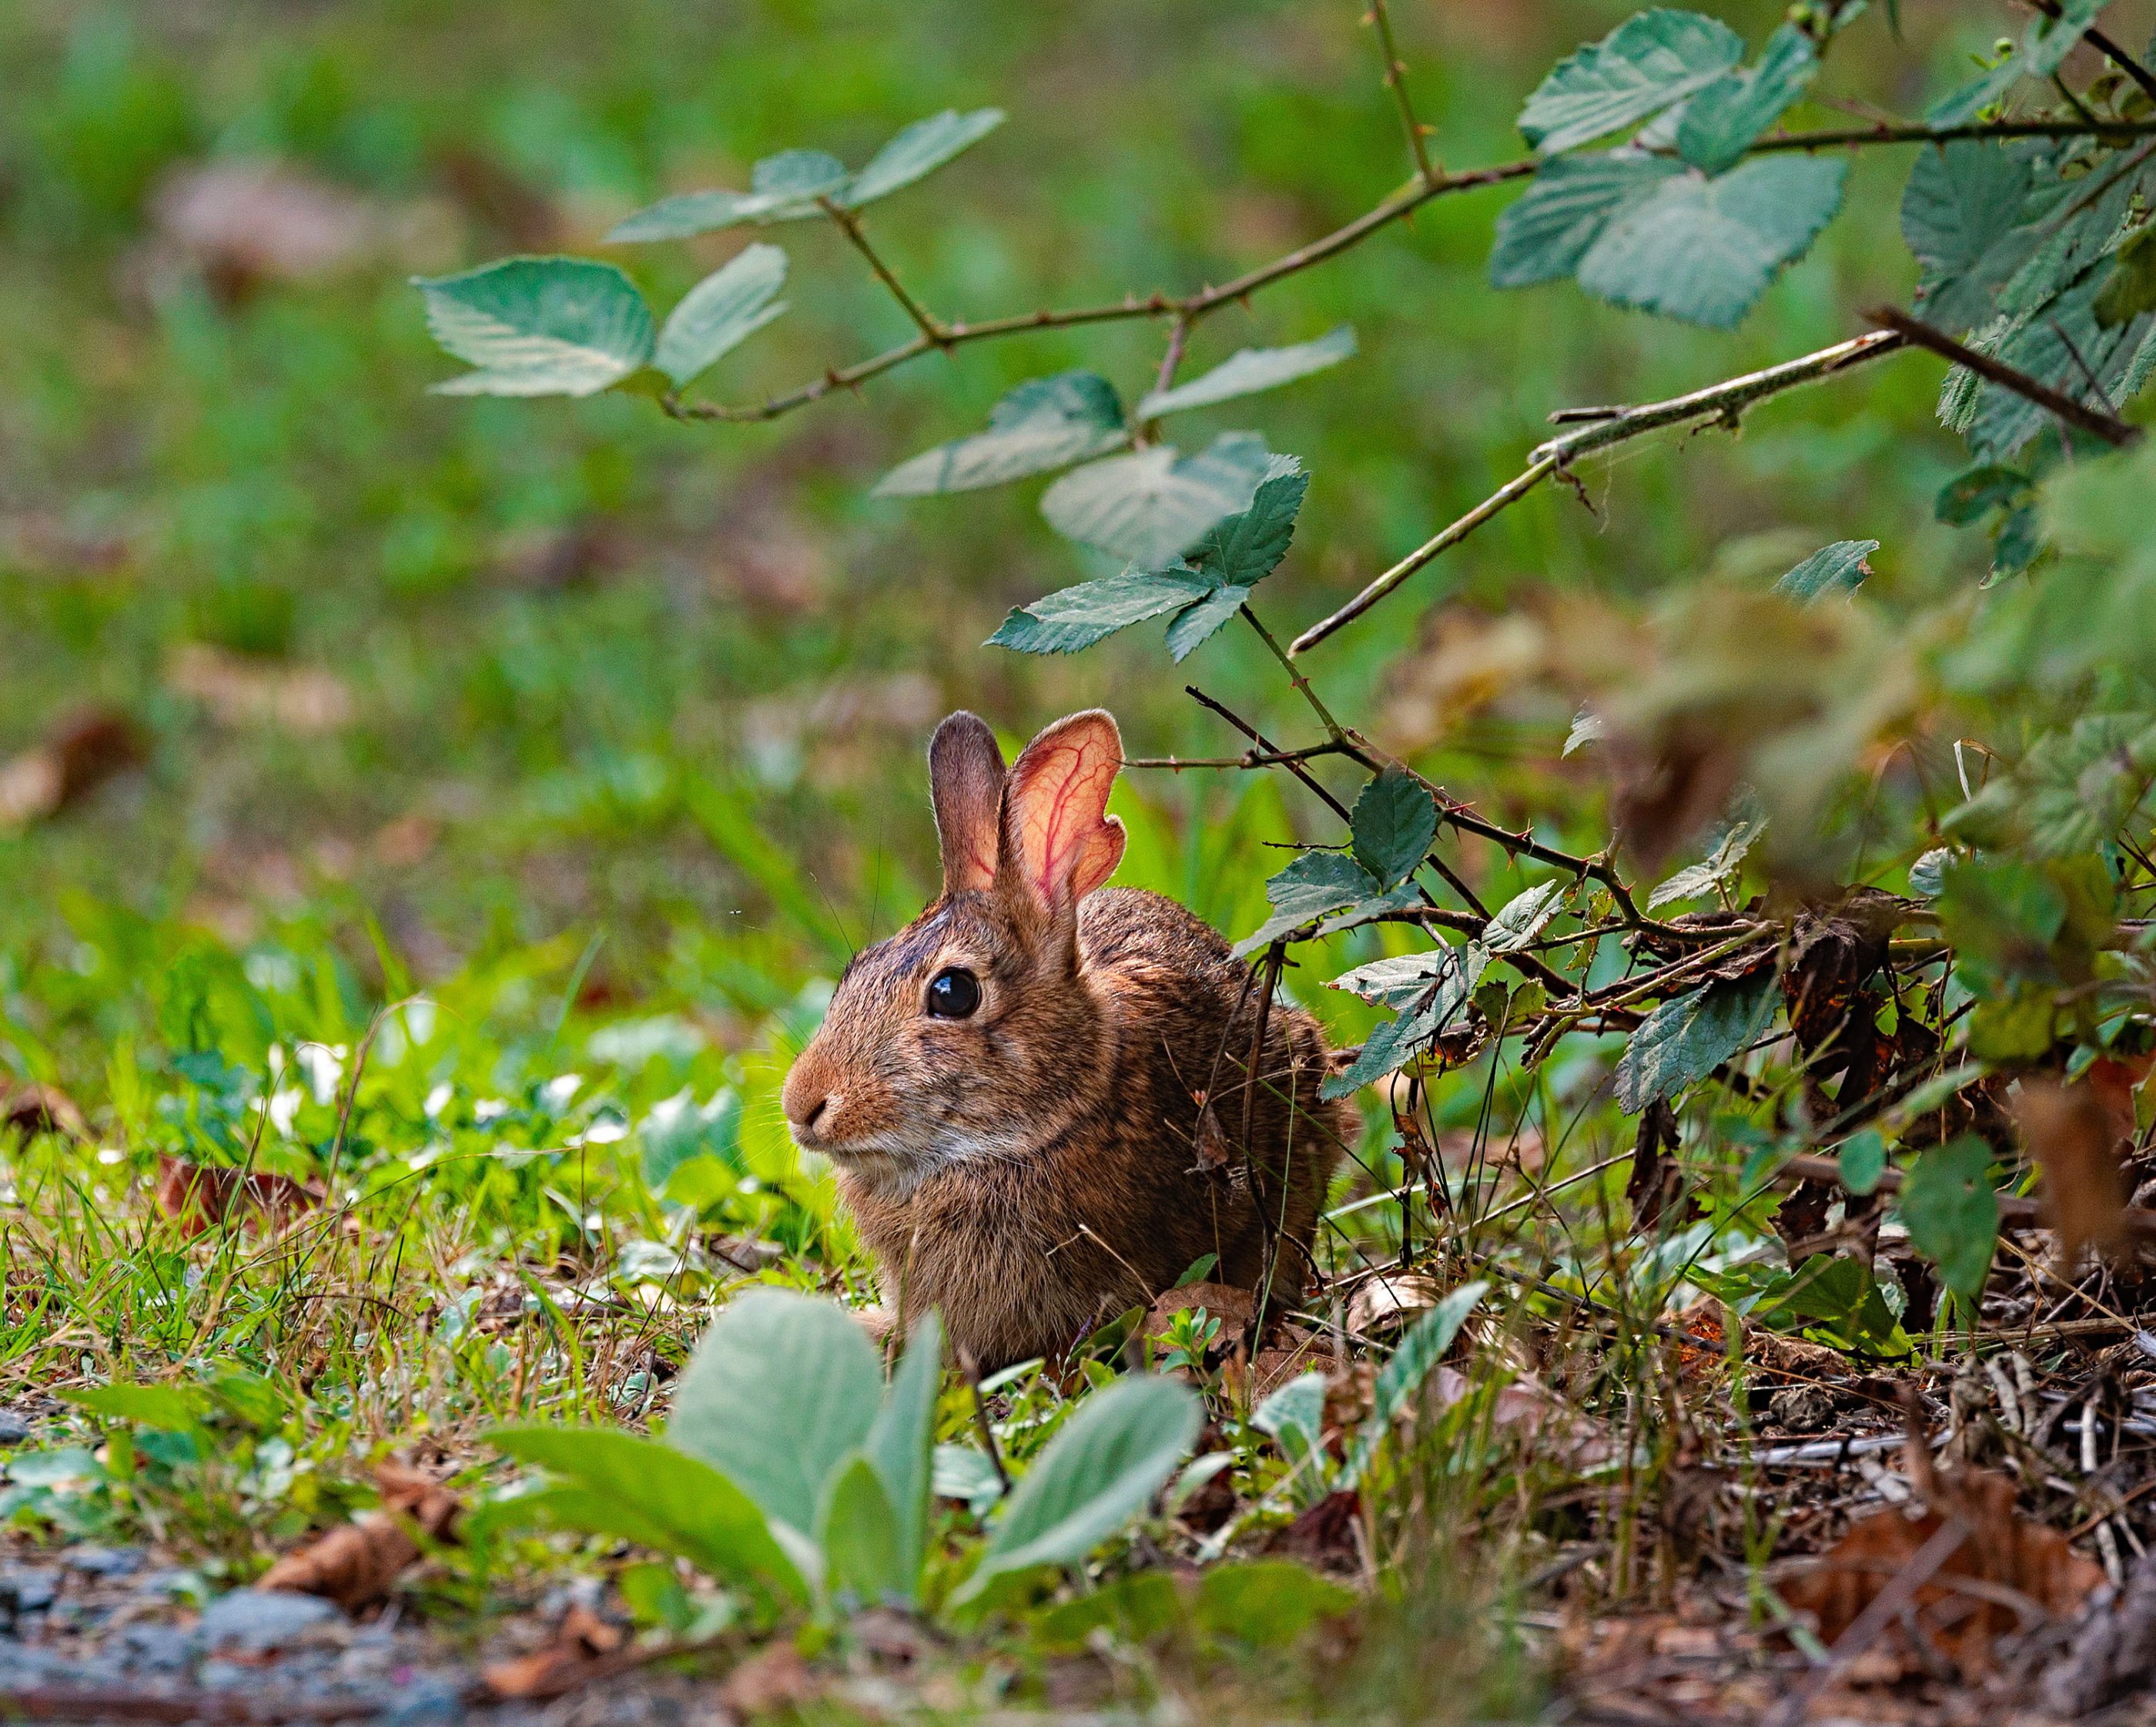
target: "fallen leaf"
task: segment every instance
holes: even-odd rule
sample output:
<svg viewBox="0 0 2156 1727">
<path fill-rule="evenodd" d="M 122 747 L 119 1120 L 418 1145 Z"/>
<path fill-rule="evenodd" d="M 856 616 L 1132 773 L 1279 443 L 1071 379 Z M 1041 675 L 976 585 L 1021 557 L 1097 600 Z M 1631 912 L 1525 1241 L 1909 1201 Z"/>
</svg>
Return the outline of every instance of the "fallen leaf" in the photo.
<svg viewBox="0 0 2156 1727">
<path fill-rule="evenodd" d="M 1434 1278 L 1414 1273 L 1389 1273 L 1374 1277 L 1358 1287 L 1349 1302 L 1347 1321 L 1349 1330 L 1358 1336 L 1382 1340 L 1400 1330 L 1423 1312 L 1440 1304 L 1449 1290 Z"/>
<path fill-rule="evenodd" d="M 331 1599 L 350 1612 L 385 1596 L 403 1571 L 421 1555 L 414 1527 L 431 1541 L 449 1540 L 463 1508 L 458 1498 L 430 1478 L 403 1466 L 385 1463 L 375 1472 L 382 1504 L 279 1560 L 257 1583 L 257 1589 L 315 1595 Z"/>
<path fill-rule="evenodd" d="M 821 1688 L 798 1649 L 790 1642 L 777 1642 L 737 1666 L 721 1686 L 720 1700 L 739 1717 L 749 1719 L 799 1707 L 815 1699 Z"/>
<path fill-rule="evenodd" d="M 167 682 L 173 690 L 201 701 L 220 723 L 229 726 L 272 725 L 298 735 L 318 734 L 341 728 L 353 718 L 354 703 L 348 684 L 327 669 L 258 662 L 203 643 L 189 643 L 178 649 L 168 670 Z"/>
<path fill-rule="evenodd" d="M 0 1128 L 13 1129 L 26 1135 L 39 1133 L 59 1134 L 79 1140 L 87 1137 L 87 1126 L 80 1110 L 69 1097 L 57 1087 L 34 1084 L 18 1084 L 0 1079 Z"/>
<path fill-rule="evenodd" d="M 131 720 L 115 709 L 92 708 L 77 710 L 55 725 L 44 740 L 0 765 L 0 830 L 23 827 L 54 816 L 125 769 L 137 765 L 146 753 L 141 735 Z"/>
<path fill-rule="evenodd" d="M 1146 1318 L 1143 1334 L 1157 1341 L 1166 1330 L 1173 1314 L 1200 1305 L 1221 1325 L 1214 1346 L 1230 1350 L 1247 1336 L 1255 1310 L 1255 1297 L 1250 1291 L 1217 1283 L 1199 1282 L 1183 1285 L 1163 1293 L 1154 1303 Z"/>
<path fill-rule="evenodd" d="M 1359 1494 L 1353 1489 L 1332 1492 L 1298 1514 L 1290 1525 L 1276 1532 L 1266 1545 L 1267 1553 L 1295 1559 L 1318 1571 L 1360 1571 L 1361 1547 L 1357 1529 L 1360 1511 Z"/>
<path fill-rule="evenodd" d="M 200 1165 L 167 1154 L 161 1156 L 156 1199 L 159 1210 L 192 1236 L 247 1214 L 258 1216 L 274 1227 L 321 1204 L 324 1196 L 319 1190 L 280 1174 Z"/>
<path fill-rule="evenodd" d="M 2061 1273 L 2071 1272 L 2086 1245 L 2112 1248 L 2123 1241 L 2126 1192 L 2118 1151 L 2119 1139 L 2113 1115 L 2093 1086 L 2031 1076 L 2022 1080 L 2013 1106 L 2027 1146 L 2043 1171 L 2045 1217 L 2058 1238 L 2058 1266 Z"/>
</svg>

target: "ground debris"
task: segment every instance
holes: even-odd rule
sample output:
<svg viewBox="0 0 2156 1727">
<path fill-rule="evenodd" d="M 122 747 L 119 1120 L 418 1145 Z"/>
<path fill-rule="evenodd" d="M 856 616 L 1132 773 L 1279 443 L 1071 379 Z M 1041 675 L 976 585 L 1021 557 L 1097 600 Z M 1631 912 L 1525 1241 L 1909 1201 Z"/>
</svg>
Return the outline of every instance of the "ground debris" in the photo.
<svg viewBox="0 0 2156 1727">
<path fill-rule="evenodd" d="M 463 1509 L 460 1499 L 425 1474 L 400 1465 L 383 1464 L 376 1472 L 382 1505 L 280 1560 L 258 1582 L 258 1589 L 324 1596 L 352 1611 L 384 1596 L 404 1569 L 420 1556 L 422 1546 L 413 1530 L 430 1541 L 450 1540 Z"/>
</svg>

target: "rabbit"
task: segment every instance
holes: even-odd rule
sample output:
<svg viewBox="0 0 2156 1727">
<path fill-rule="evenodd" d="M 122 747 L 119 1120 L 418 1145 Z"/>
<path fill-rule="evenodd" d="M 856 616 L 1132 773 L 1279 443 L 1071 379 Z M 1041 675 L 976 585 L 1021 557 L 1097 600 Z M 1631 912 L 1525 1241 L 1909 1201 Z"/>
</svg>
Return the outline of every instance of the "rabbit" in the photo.
<svg viewBox="0 0 2156 1727">
<path fill-rule="evenodd" d="M 911 925 L 857 955 L 841 976 L 821 1029 L 788 1070 L 781 1100 L 795 1144 L 832 1161 L 840 1196 L 874 1256 L 890 1321 L 902 1326 L 938 1309 L 954 1350 L 983 1370 L 1067 1351 L 1108 1319 L 1156 1299 L 1207 1254 L 1218 1255 L 1210 1279 L 1287 1303 L 1302 1289 L 1327 1180 L 1356 1119 L 1351 1103 L 1318 1099 L 1332 1060 L 1317 1020 L 1281 999 L 1270 1006 L 1247 1158 L 1245 1080 L 1264 986 L 1217 933 L 1180 904 L 1152 892 L 1103 887 L 1123 857 L 1125 830 L 1105 809 L 1123 754 L 1112 715 L 1091 710 L 1050 725 L 1007 770 L 990 727 L 963 710 L 939 725 L 928 751 L 942 893 Z"/>
</svg>

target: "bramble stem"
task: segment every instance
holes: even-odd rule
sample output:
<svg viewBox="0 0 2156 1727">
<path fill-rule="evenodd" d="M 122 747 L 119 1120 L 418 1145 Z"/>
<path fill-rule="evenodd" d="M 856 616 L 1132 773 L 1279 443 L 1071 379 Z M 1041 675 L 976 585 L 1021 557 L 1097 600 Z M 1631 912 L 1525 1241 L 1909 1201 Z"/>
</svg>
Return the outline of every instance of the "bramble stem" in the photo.
<svg viewBox="0 0 2156 1727">
<path fill-rule="evenodd" d="M 1929 325 L 1894 307 L 1881 306 L 1866 313 L 1866 319 L 1913 345 L 1927 349 L 2041 407 L 2061 420 L 2118 448 L 2138 442 L 2144 434 L 2142 428 L 2081 402 L 2020 370 L 1971 348 Z"/>
<path fill-rule="evenodd" d="M 1437 177 L 1428 154 L 1424 131 L 1415 115 L 1405 83 L 1405 64 L 1399 56 L 1385 0 L 1370 0 L 1370 8 L 1364 22 L 1373 24 L 1385 64 L 1383 82 L 1394 96 L 1421 181 L 1427 186 Z"/>
<path fill-rule="evenodd" d="M 911 295 L 869 242 L 855 214 L 826 196 L 817 198 L 818 204 L 870 264 L 872 269 L 921 332 L 924 340 L 940 346 L 948 345 L 949 337 L 942 327 Z"/>
</svg>

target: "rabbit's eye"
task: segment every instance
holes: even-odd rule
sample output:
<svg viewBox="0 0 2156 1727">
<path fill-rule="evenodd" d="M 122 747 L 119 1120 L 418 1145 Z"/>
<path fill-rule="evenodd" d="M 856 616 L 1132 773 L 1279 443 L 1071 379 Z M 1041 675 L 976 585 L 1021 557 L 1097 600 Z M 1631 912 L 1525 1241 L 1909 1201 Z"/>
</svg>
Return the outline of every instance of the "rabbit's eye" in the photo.
<svg viewBox="0 0 2156 1727">
<path fill-rule="evenodd" d="M 932 1017 L 961 1018 L 971 1016 L 981 1004 L 980 982 L 971 971 L 960 968 L 950 968 L 937 973 L 927 987 L 927 1011 Z"/>
</svg>

